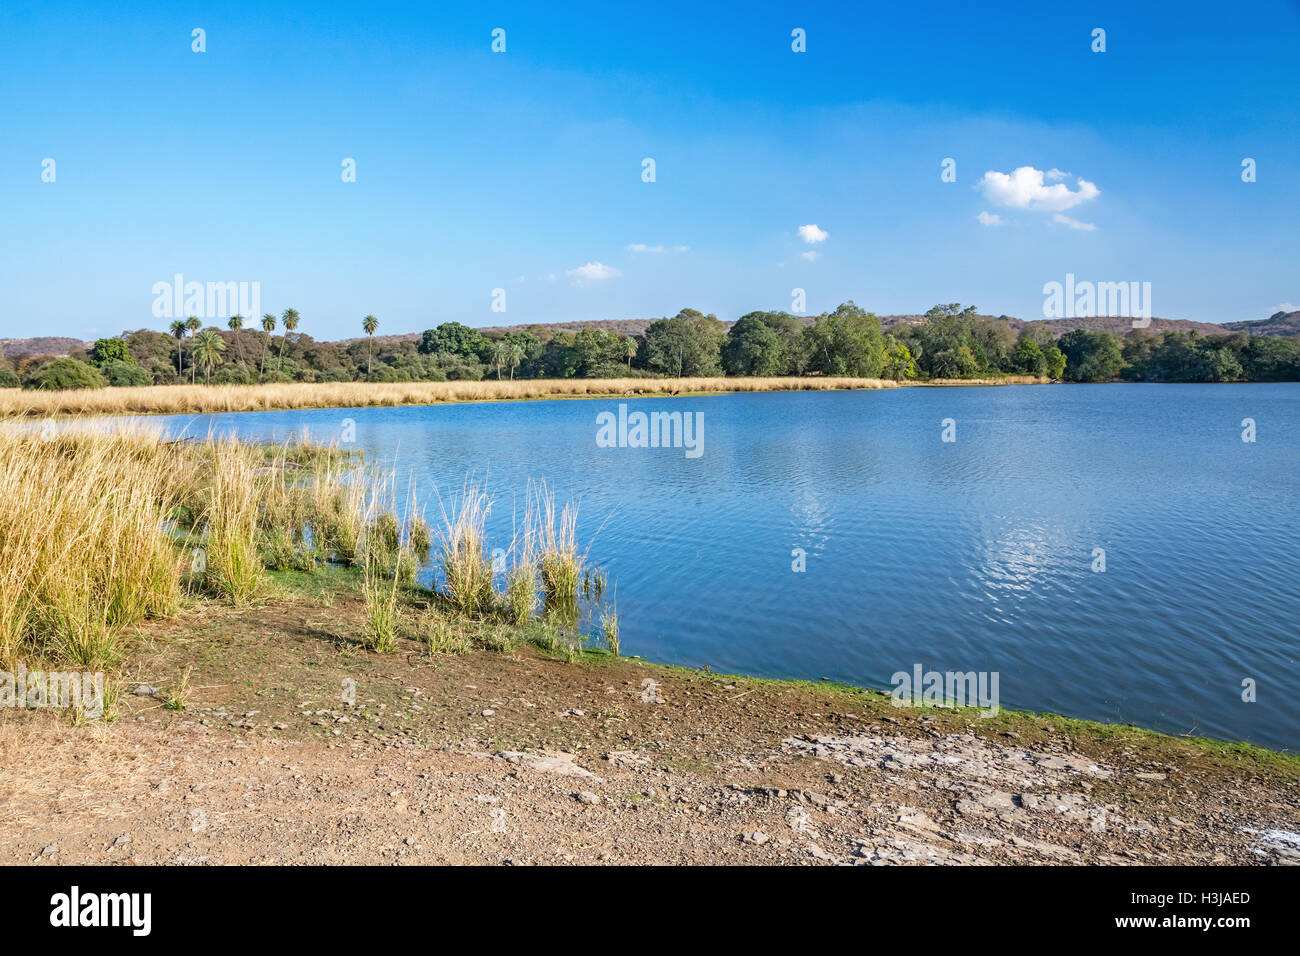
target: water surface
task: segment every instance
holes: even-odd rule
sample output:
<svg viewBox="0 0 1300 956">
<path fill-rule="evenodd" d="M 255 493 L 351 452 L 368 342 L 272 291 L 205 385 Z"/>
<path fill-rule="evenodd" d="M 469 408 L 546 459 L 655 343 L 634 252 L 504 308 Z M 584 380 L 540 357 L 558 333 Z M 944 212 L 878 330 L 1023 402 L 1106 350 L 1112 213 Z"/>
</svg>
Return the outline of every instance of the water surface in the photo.
<svg viewBox="0 0 1300 956">
<path fill-rule="evenodd" d="M 529 479 L 543 479 L 581 501 L 580 531 L 616 586 L 624 652 L 663 661 L 759 675 L 835 679 L 888 689 L 891 674 L 919 663 L 929 670 L 999 671 L 1002 705 L 1291 748 L 1300 746 L 1297 555 L 1300 521 L 1295 503 L 1300 455 L 1300 384 L 1116 385 L 736 394 L 710 397 L 555 401 L 178 416 L 165 420 L 172 431 L 233 430 L 249 438 L 283 438 L 306 427 L 319 440 L 337 439 L 350 419 L 360 448 L 447 495 L 474 473 L 495 493 L 494 528 L 503 546 Z M 622 402 L 631 410 L 703 412 L 703 455 L 688 458 L 680 448 L 598 448 L 596 416 Z M 1257 441 L 1240 440 L 1245 418 L 1256 421 Z M 956 442 L 941 441 L 943 419 L 955 420 Z M 1257 682 L 1257 702 L 1241 700 L 1245 679 Z M 791 571 L 795 548 L 806 551 L 806 572 Z M 1093 571 L 1097 548 L 1105 550 L 1106 571 Z"/>
</svg>

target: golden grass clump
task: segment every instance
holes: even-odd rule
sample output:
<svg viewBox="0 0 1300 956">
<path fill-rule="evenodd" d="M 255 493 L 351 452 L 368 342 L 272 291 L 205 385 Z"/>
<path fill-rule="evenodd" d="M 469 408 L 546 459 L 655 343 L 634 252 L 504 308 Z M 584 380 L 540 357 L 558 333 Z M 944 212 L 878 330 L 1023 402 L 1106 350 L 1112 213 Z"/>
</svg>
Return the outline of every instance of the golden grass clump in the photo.
<svg viewBox="0 0 1300 956">
<path fill-rule="evenodd" d="M 147 617 L 163 616 L 174 610 L 179 598 L 181 558 L 160 518 L 175 505 L 186 467 L 174 447 L 161 443 L 157 431 L 134 425 L 36 431 L 11 425 L 0 429 L 0 631 L 0 659 L 10 665 L 24 655 L 54 655 L 92 669 L 110 666 L 118 659 L 120 629 Z"/>
<path fill-rule="evenodd" d="M 486 523 L 491 507 L 491 500 L 484 490 L 477 485 L 466 483 L 458 496 L 448 503 L 440 502 L 442 513 L 439 548 L 444 580 L 444 596 L 457 611 L 469 617 L 481 616 L 492 608 L 494 599 L 492 563 L 486 545 Z"/>
<path fill-rule="evenodd" d="M 212 454 L 212 484 L 210 501 L 202 519 L 207 528 L 203 543 L 206 566 L 206 583 L 211 590 L 228 598 L 237 605 L 248 604 L 257 590 L 263 567 L 258 554 L 258 527 L 264 493 L 274 486 L 268 475 L 258 473 L 249 447 L 232 438 L 214 441 L 208 446 Z"/>
<path fill-rule="evenodd" d="M 530 509 L 537 532 L 538 563 L 545 599 L 548 606 L 566 607 L 575 604 L 586 555 L 578 553 L 576 529 L 578 512 L 578 505 L 570 500 L 557 510 L 554 492 L 542 483 L 530 489 Z"/>
</svg>

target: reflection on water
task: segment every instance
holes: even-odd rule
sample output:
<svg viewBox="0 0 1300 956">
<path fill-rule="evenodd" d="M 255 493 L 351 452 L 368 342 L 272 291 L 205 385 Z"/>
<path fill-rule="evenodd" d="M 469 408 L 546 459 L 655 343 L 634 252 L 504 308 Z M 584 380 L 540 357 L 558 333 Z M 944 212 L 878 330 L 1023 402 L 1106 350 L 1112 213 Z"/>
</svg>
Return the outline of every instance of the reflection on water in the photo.
<svg viewBox="0 0 1300 956">
<path fill-rule="evenodd" d="M 349 419 L 366 454 L 415 476 L 424 492 L 455 490 L 472 473 L 495 495 L 491 532 L 506 547 L 529 480 L 548 480 L 559 496 L 580 499 L 579 537 L 617 592 L 623 651 L 665 661 L 773 676 L 826 677 L 887 688 L 891 673 L 913 668 L 999 671 L 1003 704 L 1287 747 L 1300 745 L 1300 699 L 1291 688 L 1297 673 L 1297 476 L 1300 463 L 1300 385 L 1087 386 L 746 394 L 697 398 L 539 402 L 239 414 L 168 419 L 168 428 L 202 434 L 212 426 L 280 440 L 305 427 L 319 440 L 339 438 Z M 708 440 L 701 458 L 686 458 L 678 448 L 598 448 L 596 416 L 621 402 L 632 408 L 702 412 Z M 1242 443 L 1239 422 L 1247 416 L 1258 422 L 1258 442 Z M 944 418 L 957 421 L 957 442 L 939 440 Z M 1258 702 L 1241 701 L 1242 680 L 1258 682 Z M 794 549 L 805 552 L 805 572 L 792 571 Z M 1105 572 L 1093 571 L 1096 549 L 1105 549 Z"/>
</svg>

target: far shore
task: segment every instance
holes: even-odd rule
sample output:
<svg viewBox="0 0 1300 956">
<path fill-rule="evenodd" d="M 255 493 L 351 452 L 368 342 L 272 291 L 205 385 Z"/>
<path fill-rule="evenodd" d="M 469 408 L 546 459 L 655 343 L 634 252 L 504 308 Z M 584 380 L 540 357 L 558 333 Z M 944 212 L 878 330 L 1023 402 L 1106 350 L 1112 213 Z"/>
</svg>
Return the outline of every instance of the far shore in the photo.
<svg viewBox="0 0 1300 956">
<path fill-rule="evenodd" d="M 419 382 L 399 383 L 294 383 L 251 385 L 170 385 L 54 391 L 0 389 L 0 418 L 32 418 L 119 415 L 205 414 L 300 409 L 413 406 L 435 404 L 495 401 L 612 397 L 650 397 L 772 391 L 885 389 L 908 386 L 959 386 L 1045 384 L 1050 380 L 1031 376 L 1008 376 L 1004 378 L 912 381 L 812 376 L 808 377 L 650 378 Z"/>
</svg>

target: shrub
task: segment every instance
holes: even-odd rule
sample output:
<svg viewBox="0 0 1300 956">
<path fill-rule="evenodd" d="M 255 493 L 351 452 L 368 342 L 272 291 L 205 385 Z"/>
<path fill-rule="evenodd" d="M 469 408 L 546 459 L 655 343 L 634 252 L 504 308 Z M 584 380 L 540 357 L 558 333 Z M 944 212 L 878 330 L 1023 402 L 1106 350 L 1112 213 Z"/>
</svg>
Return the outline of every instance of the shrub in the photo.
<svg viewBox="0 0 1300 956">
<path fill-rule="evenodd" d="M 19 379 L 15 372 L 8 368 L 0 367 L 0 388 L 15 388 L 19 387 L 20 383 Z"/>
<path fill-rule="evenodd" d="M 71 358 L 63 357 L 35 367 L 28 374 L 24 382 L 27 388 L 47 390 L 62 390 L 106 387 L 107 383 L 104 377 L 98 370 L 83 362 Z"/>
<path fill-rule="evenodd" d="M 135 387 L 152 385 L 153 381 L 151 374 L 145 369 L 133 363 L 122 361 L 111 361 L 100 366 L 100 370 L 110 386 L 119 387 Z"/>
</svg>

